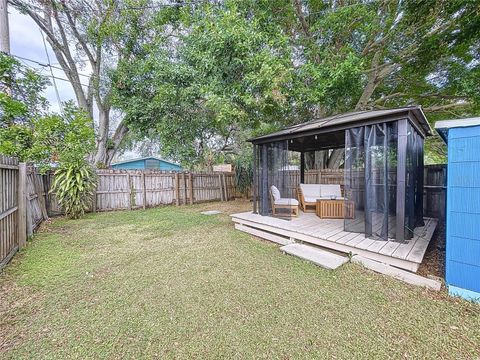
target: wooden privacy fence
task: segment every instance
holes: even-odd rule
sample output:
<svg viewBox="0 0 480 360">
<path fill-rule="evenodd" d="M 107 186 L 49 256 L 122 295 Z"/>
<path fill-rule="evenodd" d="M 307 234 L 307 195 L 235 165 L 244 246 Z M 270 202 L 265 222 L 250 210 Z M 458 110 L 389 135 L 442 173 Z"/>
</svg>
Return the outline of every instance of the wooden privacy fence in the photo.
<svg viewBox="0 0 480 360">
<path fill-rule="evenodd" d="M 186 204 L 191 204 L 210 201 L 226 201 L 241 195 L 235 190 L 233 173 L 201 173 L 179 172 L 169 172 L 150 170 L 97 170 L 97 186 L 92 206 L 92 211 L 102 211 L 145 208 L 171 204 L 179 205 Z"/>
<path fill-rule="evenodd" d="M 424 175 L 424 215 L 430 217 L 437 218 L 441 222 L 445 222 L 446 206 L 446 195 L 447 173 L 447 166 L 443 163 L 438 165 L 429 165 L 425 166 Z"/>
</svg>

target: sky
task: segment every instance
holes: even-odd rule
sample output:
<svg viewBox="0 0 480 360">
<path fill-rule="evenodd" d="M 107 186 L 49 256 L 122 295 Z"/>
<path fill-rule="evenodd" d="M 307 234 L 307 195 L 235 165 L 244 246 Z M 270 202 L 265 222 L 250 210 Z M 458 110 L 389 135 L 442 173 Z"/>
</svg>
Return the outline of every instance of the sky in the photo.
<svg viewBox="0 0 480 360">
<path fill-rule="evenodd" d="M 37 61 L 44 64 L 48 64 L 47 56 L 39 27 L 27 16 L 21 14 L 10 5 L 9 10 L 10 42 L 11 54 Z M 75 100 L 75 96 L 72 87 L 69 82 L 60 80 L 55 80 L 61 101 Z M 50 104 L 50 109 L 55 112 L 59 112 L 60 109 L 52 79 L 50 78 L 51 85 L 47 87 L 45 94 Z M 42 74 L 50 76 L 50 69 L 29 61 L 17 58 L 23 64 L 36 69 Z M 60 67 L 51 48 L 47 41 L 46 44 L 49 57 L 52 65 Z M 66 76 L 62 70 L 57 69 L 53 69 L 54 76 L 66 79 Z M 88 79 L 82 76 L 82 82 L 87 83 Z M 88 75 L 88 72 L 83 72 Z"/>
</svg>

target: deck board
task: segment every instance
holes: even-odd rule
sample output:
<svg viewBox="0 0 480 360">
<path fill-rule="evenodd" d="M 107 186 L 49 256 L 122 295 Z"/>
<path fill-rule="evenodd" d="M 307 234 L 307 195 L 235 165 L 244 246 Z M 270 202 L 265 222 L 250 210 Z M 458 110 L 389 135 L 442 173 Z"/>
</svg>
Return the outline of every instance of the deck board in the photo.
<svg viewBox="0 0 480 360">
<path fill-rule="evenodd" d="M 324 247 L 347 253 L 356 251 L 363 256 L 368 256 L 377 261 L 382 261 L 415 272 L 421 262 L 437 224 L 437 219 L 425 218 L 425 226 L 416 228 L 414 232 L 414 237 L 406 243 L 398 243 L 389 238 L 389 241 L 366 238 L 363 233 L 344 231 L 344 221 L 340 219 L 321 219 L 313 213 L 306 213 L 300 212 L 299 216 L 289 219 L 284 219 L 266 216 L 246 212 L 231 215 L 233 221 L 252 228 L 256 228 L 269 234 L 277 234 L 288 240 L 291 239 Z"/>
<path fill-rule="evenodd" d="M 357 247 L 355 246 L 366 239 L 366 238 L 364 234 L 357 234 L 357 235 L 347 242 L 344 244 L 346 245 L 354 247 Z"/>
<path fill-rule="evenodd" d="M 344 236 L 336 241 L 337 243 L 344 244 L 351 240 L 353 238 L 357 236 L 358 234 L 359 233 L 348 232 L 348 235 Z"/>
</svg>

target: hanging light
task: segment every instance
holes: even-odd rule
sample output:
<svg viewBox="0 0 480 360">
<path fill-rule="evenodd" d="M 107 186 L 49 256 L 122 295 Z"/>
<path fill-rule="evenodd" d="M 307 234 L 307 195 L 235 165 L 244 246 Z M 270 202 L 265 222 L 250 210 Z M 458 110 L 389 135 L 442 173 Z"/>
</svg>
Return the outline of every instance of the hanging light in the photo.
<svg viewBox="0 0 480 360">
<path fill-rule="evenodd" d="M 319 139 L 318 138 L 317 134 L 316 136 L 315 134 L 315 140 Z"/>
</svg>

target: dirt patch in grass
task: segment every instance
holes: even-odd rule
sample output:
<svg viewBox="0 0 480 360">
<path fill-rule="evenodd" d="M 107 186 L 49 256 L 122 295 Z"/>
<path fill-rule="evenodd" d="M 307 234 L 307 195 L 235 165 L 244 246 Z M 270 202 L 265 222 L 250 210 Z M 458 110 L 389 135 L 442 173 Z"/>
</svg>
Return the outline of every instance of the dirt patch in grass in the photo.
<svg viewBox="0 0 480 360">
<path fill-rule="evenodd" d="M 247 200 L 134 211 L 91 214 L 78 221 L 55 219 L 14 259 L 0 278 L 0 355 L 5 359 L 40 358 L 60 359 L 165 358 L 180 359 L 203 358 L 339 358 L 395 358 L 470 359 L 480 355 L 480 306 L 448 297 L 445 292 L 437 293 L 404 284 L 396 280 L 370 272 L 354 264 L 347 264 L 334 271 L 328 271 L 280 252 L 275 244 L 265 242 L 234 229 L 229 214 L 249 210 L 251 205 Z M 220 210 L 223 214 L 204 216 L 199 213 L 206 210 Z"/>
</svg>

